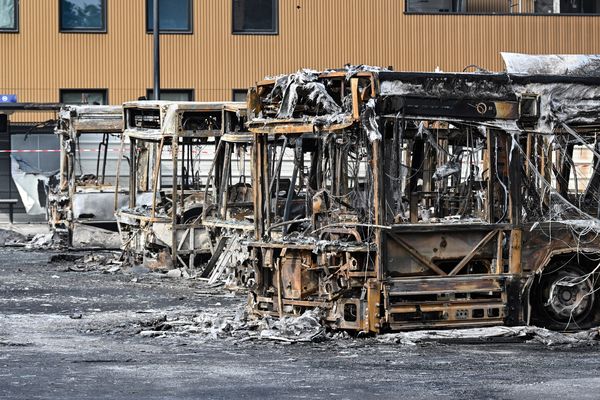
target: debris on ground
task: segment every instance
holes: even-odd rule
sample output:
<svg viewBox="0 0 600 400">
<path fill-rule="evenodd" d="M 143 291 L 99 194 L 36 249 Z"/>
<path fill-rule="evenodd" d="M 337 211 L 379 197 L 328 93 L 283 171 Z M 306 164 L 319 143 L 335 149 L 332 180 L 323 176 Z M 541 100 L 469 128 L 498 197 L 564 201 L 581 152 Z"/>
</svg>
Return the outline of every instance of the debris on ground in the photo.
<svg viewBox="0 0 600 400">
<path fill-rule="evenodd" d="M 223 313 L 222 311 L 206 311 L 190 316 L 178 316 L 169 318 L 165 315 L 146 321 L 140 321 L 138 335 L 145 337 L 193 336 L 205 340 L 231 340 L 236 341 L 259 340 L 271 340 L 289 343 L 304 342 L 319 342 L 327 339 L 326 331 L 319 321 L 319 309 L 308 311 L 299 316 L 293 317 L 289 316 L 278 320 L 267 318 L 259 319 L 242 312 Z"/>
<path fill-rule="evenodd" d="M 102 266 L 111 265 L 120 265 L 119 258 L 119 252 L 114 252 L 106 251 L 104 252 L 96 252 L 87 254 L 83 259 L 83 263 L 87 265 L 90 264 Z"/>
<path fill-rule="evenodd" d="M 141 329 L 138 331 L 139 336 L 148 337 L 187 336 L 196 335 L 200 338 L 209 340 L 246 337 L 251 328 L 246 322 L 244 317 L 237 316 L 233 314 L 225 314 L 215 311 L 205 311 L 189 316 L 182 315 L 169 318 L 165 315 L 153 318 L 147 321 L 140 321 L 139 325 Z"/>
<path fill-rule="evenodd" d="M 86 254 L 76 253 L 62 253 L 54 254 L 49 258 L 49 263 L 54 264 L 65 264 L 66 266 L 65 271 L 80 272 L 99 271 L 105 273 L 115 273 L 121 270 L 122 263 L 119 259 L 121 253 L 112 251 L 103 251 Z"/>
<path fill-rule="evenodd" d="M 71 319 L 81 319 L 83 316 L 83 314 L 78 310 L 74 310 L 69 317 Z"/>
<path fill-rule="evenodd" d="M 69 262 L 74 262 L 79 260 L 83 258 L 83 256 L 79 254 L 59 253 L 57 254 L 53 254 L 50 258 L 48 262 L 52 264 L 56 263 Z"/>
<path fill-rule="evenodd" d="M 174 269 L 167 271 L 166 275 L 170 278 L 178 278 L 182 277 L 182 271 L 179 269 Z"/>
<path fill-rule="evenodd" d="M 26 236 L 14 231 L 10 230 L 0 229 L 0 246 L 24 246 L 27 240 Z"/>
<path fill-rule="evenodd" d="M 319 342 L 327 339 L 325 328 L 320 322 L 321 319 L 320 310 L 317 308 L 305 311 L 302 315 L 295 317 L 287 316 L 280 319 L 274 320 L 265 317 L 264 321 L 267 325 L 269 329 L 263 329 L 260 333 L 260 338 L 265 339 L 286 342 Z"/>
<path fill-rule="evenodd" d="M 26 242 L 25 248 L 30 249 L 47 249 L 56 248 L 59 246 L 57 241 L 55 241 L 53 233 L 45 233 L 43 234 L 38 234 L 33 237 L 27 244 Z"/>
<path fill-rule="evenodd" d="M 201 312 L 192 316 L 182 316 L 168 317 L 164 315 L 145 321 L 140 321 L 138 334 L 144 337 L 171 337 L 175 336 L 196 337 L 205 340 L 231 340 L 240 342 L 250 340 L 265 340 L 290 343 L 333 341 L 338 342 L 356 337 L 344 331 L 328 332 L 320 321 L 321 317 L 319 309 L 309 310 L 298 316 L 288 316 L 278 319 L 269 317 L 259 318 L 243 313 L 222 313 L 227 310 Z M 506 326 L 444 330 L 427 330 L 385 334 L 377 336 L 373 339 L 379 343 L 399 344 L 407 346 L 424 345 L 432 343 L 477 344 L 475 343 L 522 342 L 551 346 L 592 346 L 600 343 L 600 328 L 570 333 L 553 331 L 532 326 L 507 327 Z"/>
<path fill-rule="evenodd" d="M 75 223 L 73 227 L 72 236 L 72 247 L 82 249 L 96 248 L 107 249 L 118 249 L 121 243 L 119 234 L 116 232 L 79 223 Z"/>
<path fill-rule="evenodd" d="M 578 345 L 594 345 L 600 343 L 600 329 L 598 328 L 572 333 L 552 331 L 542 328 L 531 326 L 523 326 L 513 327 L 500 326 L 494 327 L 444 330 L 430 330 L 394 333 L 377 336 L 377 341 L 385 343 L 393 343 L 405 345 L 414 345 L 432 342 L 477 343 L 507 340 L 537 343 L 548 346 L 567 345 L 571 346 Z"/>
</svg>

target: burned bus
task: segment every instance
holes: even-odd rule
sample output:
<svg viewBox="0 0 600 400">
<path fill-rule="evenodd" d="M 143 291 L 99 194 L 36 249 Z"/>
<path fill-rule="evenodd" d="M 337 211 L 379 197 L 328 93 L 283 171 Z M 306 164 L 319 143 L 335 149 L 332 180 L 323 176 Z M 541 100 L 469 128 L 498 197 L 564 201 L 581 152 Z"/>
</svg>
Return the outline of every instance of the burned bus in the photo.
<svg viewBox="0 0 600 400">
<path fill-rule="evenodd" d="M 253 216 L 252 181 L 251 158 L 254 137 L 246 128 L 246 103 L 229 103 L 224 105 L 224 115 L 223 134 L 219 139 L 206 183 L 204 196 L 205 204 L 202 213 L 202 223 L 208 232 L 214 247 L 211 258 L 200 274 L 200 278 L 206 278 L 210 284 L 219 279 L 223 280 L 230 289 L 248 286 L 254 283 L 253 269 L 248 268 L 247 260 L 249 254 L 242 242 L 252 238 L 254 230 Z"/>
<path fill-rule="evenodd" d="M 597 135 L 600 124 L 600 67 L 588 64 L 577 70 L 559 70 L 556 59 L 547 70 L 530 71 L 547 61 L 520 56 L 516 67 L 507 73 L 405 73 L 361 66 L 323 72 L 304 71 L 259 82 L 248 94 L 249 130 L 255 134 L 253 199 L 255 203 L 255 238 L 248 244 L 256 281 L 249 295 L 249 305 L 256 314 L 282 316 L 319 308 L 323 322 L 332 328 L 367 332 L 530 323 L 554 329 L 581 329 L 597 323 L 600 195 L 600 142 Z M 294 166 L 291 175 L 283 176 L 280 159 L 293 156 Z M 576 161 L 587 158 L 587 164 Z"/>
<path fill-rule="evenodd" d="M 123 205 L 126 197 L 122 190 L 115 190 L 116 179 L 117 152 L 123 127 L 122 107 L 114 106 L 84 105 L 80 106 L 69 105 L 63 107 L 60 111 L 55 133 L 60 137 L 60 171 L 58 184 L 50 187 L 48 199 L 48 222 L 52 231 L 67 245 L 75 247 L 96 247 L 119 248 L 120 242 L 114 212 L 114 198 L 119 205 Z"/>
<path fill-rule="evenodd" d="M 240 112 L 244 109 L 241 104 L 184 102 L 142 101 L 123 104 L 125 127 L 124 136 L 130 143 L 128 159 L 131 166 L 129 178 L 129 197 L 127 205 L 116 210 L 122 242 L 122 247 L 133 263 L 143 263 L 152 268 L 197 267 L 206 263 L 214 252 L 216 244 L 202 222 L 202 217 L 211 211 L 205 211 L 205 203 L 213 204 L 209 185 L 220 185 L 223 165 L 214 163 L 217 148 L 222 148 L 221 140 L 226 126 L 239 127 Z M 216 179 L 208 180 L 213 171 L 218 171 Z"/>
</svg>

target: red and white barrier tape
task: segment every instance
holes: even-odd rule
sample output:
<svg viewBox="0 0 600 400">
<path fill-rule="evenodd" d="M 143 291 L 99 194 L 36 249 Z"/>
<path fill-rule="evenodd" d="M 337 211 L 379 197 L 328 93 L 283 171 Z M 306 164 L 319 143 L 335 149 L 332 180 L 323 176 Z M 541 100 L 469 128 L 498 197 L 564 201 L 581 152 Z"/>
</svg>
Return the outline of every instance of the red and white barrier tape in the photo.
<svg viewBox="0 0 600 400">
<path fill-rule="evenodd" d="M 60 153 L 61 149 L 33 149 L 29 150 L 0 150 L 0 153 Z M 97 149 L 81 149 L 77 152 L 90 152 L 95 153 L 100 152 L 104 152 L 104 149 L 101 150 Z M 194 149 L 192 152 L 194 154 L 214 154 L 214 152 L 203 150 L 199 151 Z M 108 152 L 113 152 L 117 153 L 121 150 L 117 149 L 107 149 Z M 126 148 L 123 150 L 125 155 L 129 152 L 129 148 Z M 171 154 L 170 149 L 165 149 L 165 152 Z"/>
<path fill-rule="evenodd" d="M 42 149 L 44 150 L 0 150 L 0 153 L 53 153 L 60 152 L 60 150 Z"/>
<path fill-rule="evenodd" d="M 58 153 L 62 150 L 58 149 L 27 149 L 23 150 L 0 150 L 0 153 Z M 103 152 L 105 150 L 91 149 L 80 149 L 79 152 L 99 152 L 99 151 Z M 119 152 L 119 149 L 108 149 L 108 152 Z"/>
</svg>

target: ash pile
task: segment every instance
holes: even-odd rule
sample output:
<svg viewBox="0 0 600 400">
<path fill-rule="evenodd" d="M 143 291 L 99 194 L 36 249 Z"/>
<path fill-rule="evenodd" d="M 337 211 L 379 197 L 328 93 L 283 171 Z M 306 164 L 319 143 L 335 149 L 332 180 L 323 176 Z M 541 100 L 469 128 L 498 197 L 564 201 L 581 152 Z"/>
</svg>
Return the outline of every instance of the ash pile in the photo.
<svg viewBox="0 0 600 400">
<path fill-rule="evenodd" d="M 384 334 L 376 336 L 360 333 L 349 333 L 345 331 L 331 331 L 322 322 L 323 312 L 317 308 L 309 310 L 298 316 L 286 316 L 279 319 L 268 317 L 258 318 L 249 314 L 245 311 L 231 312 L 216 309 L 191 315 L 169 316 L 165 315 L 155 318 L 139 322 L 137 334 L 145 338 L 184 338 L 196 341 L 224 341 L 238 343 L 253 341 L 272 341 L 284 343 L 311 343 L 330 342 L 342 345 L 349 341 L 365 344 L 382 344 L 406 346 L 423 346 L 431 344 L 469 344 L 518 342 L 551 347 L 576 347 L 597 346 L 600 342 L 600 328 L 596 328 L 577 332 L 558 332 L 531 326 L 503 327 L 505 326 L 443 330 L 427 330 Z"/>
<path fill-rule="evenodd" d="M 231 341 L 239 343 L 254 340 L 266 340 L 290 343 L 305 342 L 320 342 L 330 339 L 335 336 L 327 332 L 325 327 L 321 324 L 320 311 L 316 309 L 307 311 L 302 315 L 295 317 L 288 316 L 278 319 L 268 317 L 258 318 L 248 315 L 245 310 L 231 313 L 221 310 L 204 311 L 194 315 L 169 317 L 165 315 L 145 321 L 140 321 L 138 334 L 143 337 L 163 338 L 172 337 L 184 337 L 202 341 L 217 340 Z"/>
</svg>

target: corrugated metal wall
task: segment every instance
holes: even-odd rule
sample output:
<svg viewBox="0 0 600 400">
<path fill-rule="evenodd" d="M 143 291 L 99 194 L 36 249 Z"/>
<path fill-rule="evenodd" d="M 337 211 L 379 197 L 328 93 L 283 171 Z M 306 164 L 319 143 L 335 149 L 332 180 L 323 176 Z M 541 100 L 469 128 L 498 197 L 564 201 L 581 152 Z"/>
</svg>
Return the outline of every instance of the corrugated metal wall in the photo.
<svg viewBox="0 0 600 400">
<path fill-rule="evenodd" d="M 231 35 L 231 0 L 194 0 L 194 35 L 163 35 L 162 40 L 162 83 L 164 88 L 194 88 L 197 100 L 229 100 L 232 88 L 245 88 L 264 76 L 293 71 L 303 67 L 317 68 L 338 67 L 348 62 L 390 66 L 403 70 L 432 70 L 438 67 L 445 71 L 458 71 L 470 63 L 494 70 L 502 70 L 500 51 L 536 53 L 600 53 L 600 16 L 456 15 L 407 15 L 403 13 L 404 1 L 397 0 L 279 0 L 279 35 Z M 58 0 L 20 0 L 20 32 L 16 34 L 0 34 L 0 53 L 3 61 L 0 70 L 0 92 L 17 93 L 20 101 L 58 101 L 59 88 L 108 88 L 110 104 L 119 104 L 145 94 L 146 88 L 152 87 L 152 36 L 145 33 L 145 0 L 108 0 L 107 34 L 58 33 Z"/>
</svg>

